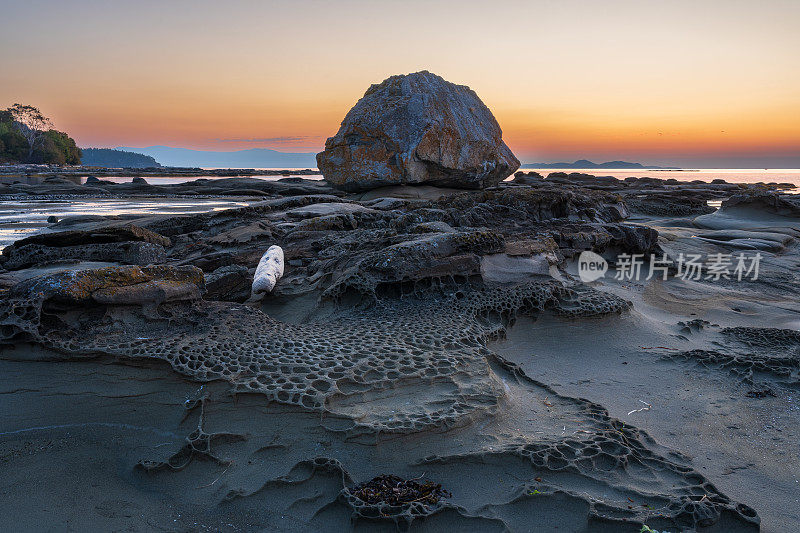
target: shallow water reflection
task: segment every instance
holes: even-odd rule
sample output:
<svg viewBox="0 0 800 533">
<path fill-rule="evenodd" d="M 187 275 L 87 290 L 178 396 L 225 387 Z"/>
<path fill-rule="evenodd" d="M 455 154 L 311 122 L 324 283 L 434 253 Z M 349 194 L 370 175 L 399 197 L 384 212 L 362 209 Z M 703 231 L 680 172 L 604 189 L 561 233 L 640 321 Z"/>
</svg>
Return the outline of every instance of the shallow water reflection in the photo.
<svg viewBox="0 0 800 533">
<path fill-rule="evenodd" d="M 251 202 L 213 199 L 137 199 L 94 199 L 64 200 L 0 201 L 0 249 L 47 226 L 47 219 L 53 215 L 59 220 L 69 216 L 84 215 L 101 215 L 105 216 L 122 215 L 189 214 L 223 210 L 231 208 L 248 206 Z"/>
</svg>

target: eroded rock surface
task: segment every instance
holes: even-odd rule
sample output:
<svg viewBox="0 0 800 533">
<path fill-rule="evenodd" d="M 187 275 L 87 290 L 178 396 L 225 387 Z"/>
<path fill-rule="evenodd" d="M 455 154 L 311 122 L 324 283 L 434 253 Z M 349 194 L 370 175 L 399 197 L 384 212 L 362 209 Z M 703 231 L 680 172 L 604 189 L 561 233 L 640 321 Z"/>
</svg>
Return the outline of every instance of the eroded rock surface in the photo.
<svg viewBox="0 0 800 533">
<path fill-rule="evenodd" d="M 297 190 L 263 187 L 251 206 L 205 214 L 67 218 L 51 226 L 86 236 L 113 233 L 129 223 L 160 236 L 164 263 L 153 267 L 43 264 L 0 273 L 0 344 L 14 352 L 0 361 L 5 408 L 0 467 L 10 484 L 27 491 L 31 469 L 53 489 L 54 499 L 68 501 L 79 491 L 117 491 L 141 506 L 132 515 L 124 505 L 92 492 L 106 529 L 130 529 L 142 513 L 152 517 L 148 525 L 165 529 L 339 530 L 364 526 L 412 527 L 421 530 L 519 530 L 554 523 L 570 530 L 639 529 L 643 523 L 660 530 L 758 531 L 760 515 L 748 505 L 753 494 L 717 484 L 727 478 L 654 441 L 644 412 L 615 419 L 632 407 L 608 409 L 593 401 L 591 380 L 541 379 L 545 361 L 539 347 L 547 340 L 597 382 L 599 389 L 633 384 L 616 379 L 609 367 L 630 369 L 637 361 L 604 344 L 620 336 L 650 363 L 724 368 L 744 377 L 757 393 L 773 375 L 794 387 L 798 378 L 796 330 L 723 327 L 705 342 L 687 343 L 713 329 L 694 315 L 667 332 L 658 316 L 658 340 L 638 337 L 647 318 L 627 297 L 634 289 L 580 284 L 570 273 L 570 263 L 582 251 L 647 254 L 740 245 L 718 230 L 706 231 L 684 220 L 685 233 L 626 222 L 632 199 L 651 198 L 647 211 L 665 203 L 664 215 L 681 202 L 669 183 L 565 177 L 520 179 L 481 190 L 394 188 L 354 196 L 300 183 Z M 366 505 L 353 496 L 353 487 L 382 473 L 439 481 L 452 495 L 433 505 Z M 259 305 L 243 305 L 260 255 L 273 243 L 285 251 L 285 275 Z M 501 356 L 497 345 L 519 322 L 546 323 L 515 362 Z M 791 275 L 768 269 L 750 290 L 775 297 L 798 285 Z M 733 189 L 717 184 L 695 185 L 702 198 L 724 200 Z M 780 198 L 766 201 L 786 224 L 797 224 Z M 688 302 L 677 313 L 701 312 L 707 297 Z M 788 229 L 780 234 L 781 249 L 791 253 L 795 234 Z M 613 364 L 596 366 L 595 352 L 612 352 Z M 722 307 L 732 288 L 720 288 L 713 307 Z M 60 394 L 86 409 L 51 409 L 63 405 Z M 656 298 L 664 283 L 648 284 L 646 298 Z M 24 418 L 32 408 L 41 413 L 32 429 Z M 75 465 L 96 482 L 85 487 Z M 24 245 L 56 247 L 59 240 L 41 241 Z M 121 243 L 147 243 L 124 233 Z M 648 415 L 667 416 L 659 402 Z M 25 520 L 12 504 L 13 520 Z M 202 183 L 173 190 L 200 190 Z M 48 363 L 33 362 L 40 350 Z M 119 185 L 94 184 L 113 192 Z M 764 201 L 749 202 L 761 211 Z"/>
</svg>

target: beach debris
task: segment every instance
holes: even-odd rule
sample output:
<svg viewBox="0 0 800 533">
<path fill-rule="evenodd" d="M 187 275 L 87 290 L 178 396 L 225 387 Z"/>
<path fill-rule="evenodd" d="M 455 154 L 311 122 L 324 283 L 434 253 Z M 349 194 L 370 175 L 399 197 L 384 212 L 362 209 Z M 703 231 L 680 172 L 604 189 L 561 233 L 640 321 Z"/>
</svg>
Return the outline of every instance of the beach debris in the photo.
<svg viewBox="0 0 800 533">
<path fill-rule="evenodd" d="M 669 531 L 665 530 L 661 531 L 653 529 L 648 526 L 643 524 L 641 529 L 639 533 L 670 533 Z"/>
<path fill-rule="evenodd" d="M 452 497 L 451 493 L 442 488 L 441 484 L 430 481 L 419 483 L 418 478 L 406 480 L 398 476 L 385 474 L 376 477 L 369 481 L 356 486 L 350 492 L 353 496 L 370 505 L 387 504 L 394 506 L 401 506 L 416 502 L 432 505 L 438 504 L 441 498 Z"/>
<path fill-rule="evenodd" d="M 252 298 L 257 300 L 263 297 L 265 293 L 271 292 L 274 288 L 278 280 L 283 276 L 284 270 L 284 253 L 281 247 L 277 245 L 271 245 L 261 258 L 255 272 L 252 287 Z"/>
<path fill-rule="evenodd" d="M 645 407 L 637 409 L 632 410 L 627 413 L 628 416 L 632 414 L 637 412 L 648 411 L 652 408 L 652 405 L 644 401 L 641 400 L 637 400 L 641 403 L 645 405 Z"/>
<path fill-rule="evenodd" d="M 219 476 L 209 483 L 201 486 L 195 487 L 195 489 L 199 489 L 211 487 L 212 486 L 223 477 L 234 463 L 233 460 L 224 470 Z"/>
<path fill-rule="evenodd" d="M 762 389 L 754 390 L 749 390 L 746 394 L 747 397 L 752 398 L 757 398 L 776 397 L 776 394 L 769 388 Z"/>
</svg>

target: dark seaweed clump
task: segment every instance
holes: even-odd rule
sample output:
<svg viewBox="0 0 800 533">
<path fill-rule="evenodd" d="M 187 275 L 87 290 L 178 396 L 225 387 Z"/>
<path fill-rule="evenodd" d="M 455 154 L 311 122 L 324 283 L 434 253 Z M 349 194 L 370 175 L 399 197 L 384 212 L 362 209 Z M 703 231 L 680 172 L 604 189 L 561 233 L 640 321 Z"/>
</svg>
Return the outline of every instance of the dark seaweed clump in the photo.
<svg viewBox="0 0 800 533">
<path fill-rule="evenodd" d="M 757 398 L 776 397 L 776 394 L 769 388 L 758 390 L 751 390 L 746 393 L 746 396 L 750 398 Z"/>
<path fill-rule="evenodd" d="M 388 504 L 394 506 L 400 506 L 415 502 L 419 502 L 434 505 L 438 503 L 441 498 L 452 497 L 452 494 L 442 488 L 441 484 L 428 481 L 421 483 L 413 479 L 407 481 L 395 475 L 380 475 L 365 483 L 360 484 L 353 488 L 351 494 L 370 505 L 381 504 Z"/>
</svg>

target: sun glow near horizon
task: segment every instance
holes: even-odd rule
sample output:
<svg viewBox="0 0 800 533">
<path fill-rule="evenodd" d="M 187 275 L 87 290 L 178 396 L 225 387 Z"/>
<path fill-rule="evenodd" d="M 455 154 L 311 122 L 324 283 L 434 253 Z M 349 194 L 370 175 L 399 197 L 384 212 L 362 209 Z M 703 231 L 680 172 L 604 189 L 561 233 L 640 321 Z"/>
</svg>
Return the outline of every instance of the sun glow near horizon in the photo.
<svg viewBox="0 0 800 533">
<path fill-rule="evenodd" d="M 343 116 L 369 86 L 391 75 L 427 69 L 452 82 L 471 86 L 496 115 L 508 144 L 523 161 L 635 158 L 646 163 L 726 163 L 779 161 L 800 166 L 800 35 L 793 27 L 800 18 L 800 2 L 672 2 L 668 5 L 627 2 L 501 2 L 489 9 L 479 2 L 349 2 L 248 3 L 144 2 L 115 4 L 38 2 L 9 6 L 0 25 L 0 44 L 7 53 L 0 56 L 0 108 L 18 101 L 38 106 L 83 146 L 144 146 L 157 144 L 219 150 L 265 147 L 288 151 L 316 151 L 337 128 Z M 32 42 L 24 36 L 34 24 L 43 36 Z"/>
</svg>

